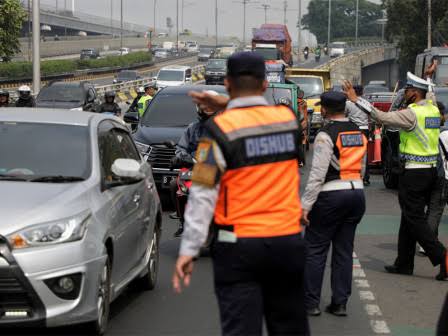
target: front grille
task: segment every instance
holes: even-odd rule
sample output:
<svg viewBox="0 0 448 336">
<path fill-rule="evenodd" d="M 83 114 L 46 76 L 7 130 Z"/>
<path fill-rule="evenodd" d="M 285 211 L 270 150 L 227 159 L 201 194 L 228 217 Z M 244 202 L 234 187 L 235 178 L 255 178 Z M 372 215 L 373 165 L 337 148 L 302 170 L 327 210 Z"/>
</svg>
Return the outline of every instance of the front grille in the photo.
<svg viewBox="0 0 448 336">
<path fill-rule="evenodd" d="M 0 321 L 4 318 L 5 312 L 12 311 L 26 311 L 28 314 L 27 318 L 32 318 L 34 309 L 31 297 L 28 295 L 28 291 L 16 277 L 12 272 L 10 268 L 0 268 Z"/>
<path fill-rule="evenodd" d="M 175 149 L 173 148 L 168 148 L 167 146 L 163 145 L 151 145 L 151 148 L 150 153 L 148 158 L 148 162 L 151 164 L 152 168 L 165 169 L 170 169 L 170 163 L 171 159 L 175 156 Z"/>
</svg>

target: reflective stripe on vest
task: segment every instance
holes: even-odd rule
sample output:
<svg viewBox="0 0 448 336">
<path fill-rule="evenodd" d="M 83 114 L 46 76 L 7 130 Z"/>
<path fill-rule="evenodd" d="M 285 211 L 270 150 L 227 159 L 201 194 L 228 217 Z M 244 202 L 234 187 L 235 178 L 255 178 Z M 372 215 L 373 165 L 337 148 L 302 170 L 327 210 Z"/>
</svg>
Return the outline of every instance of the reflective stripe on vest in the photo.
<svg viewBox="0 0 448 336">
<path fill-rule="evenodd" d="M 361 180 L 362 165 L 367 151 L 367 139 L 364 134 L 360 131 L 357 125 L 349 121 L 333 121 L 322 129 L 322 131 L 328 134 L 331 138 L 334 145 L 333 154 L 330 163 L 325 182 L 328 182 L 336 180 Z"/>
<path fill-rule="evenodd" d="M 409 107 L 414 111 L 417 119 L 417 124 L 414 130 L 410 131 L 400 131 L 400 156 L 407 162 L 430 164 L 436 164 L 439 151 L 438 145 L 440 130 L 440 113 L 437 107 L 433 105 L 431 101 L 428 100 L 426 105 L 411 104 Z"/>
<path fill-rule="evenodd" d="M 227 169 L 221 180 L 220 191 L 215 211 L 215 224 L 232 226 L 237 237 L 269 237 L 295 234 L 301 231 L 300 223 L 301 209 L 299 194 L 300 177 L 297 157 L 299 145 L 298 123 L 294 114 L 288 107 L 260 106 L 228 110 L 207 122 L 208 129 L 218 143 L 226 159 Z"/>
<path fill-rule="evenodd" d="M 149 101 L 152 99 L 152 96 L 147 95 L 143 95 L 138 102 L 138 106 L 137 104 L 138 109 L 138 113 L 141 118 L 144 114 Z"/>
</svg>

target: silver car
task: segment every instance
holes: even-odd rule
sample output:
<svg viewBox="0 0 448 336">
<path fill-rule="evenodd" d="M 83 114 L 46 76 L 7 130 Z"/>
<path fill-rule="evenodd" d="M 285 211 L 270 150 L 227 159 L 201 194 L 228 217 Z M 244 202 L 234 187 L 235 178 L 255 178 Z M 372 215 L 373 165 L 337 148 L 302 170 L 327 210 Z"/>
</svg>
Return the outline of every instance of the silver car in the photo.
<svg viewBox="0 0 448 336">
<path fill-rule="evenodd" d="M 99 335 L 106 331 L 110 304 L 133 279 L 145 290 L 154 289 L 157 277 L 159 244 L 161 231 L 161 208 L 150 167 L 141 157 L 126 127 L 120 119 L 93 113 L 58 110 L 32 109 L 23 110 L 6 108 L 0 111 L 0 324 L 55 326 L 86 323 Z"/>
</svg>

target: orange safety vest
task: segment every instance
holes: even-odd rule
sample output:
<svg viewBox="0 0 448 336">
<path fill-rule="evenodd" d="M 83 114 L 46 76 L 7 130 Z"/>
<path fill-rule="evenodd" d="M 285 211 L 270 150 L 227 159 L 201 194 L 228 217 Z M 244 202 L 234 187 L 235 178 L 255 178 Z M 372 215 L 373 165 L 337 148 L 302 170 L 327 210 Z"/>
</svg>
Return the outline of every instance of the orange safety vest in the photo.
<svg viewBox="0 0 448 336">
<path fill-rule="evenodd" d="M 253 106 L 228 110 L 214 118 L 207 125 L 209 131 L 220 147 L 226 160 L 227 168 L 221 180 L 219 197 L 216 206 L 214 220 L 217 225 L 230 226 L 237 237 L 270 237 L 297 234 L 302 230 L 300 225 L 301 207 L 299 192 L 300 176 L 299 172 L 298 155 L 300 144 L 299 126 L 295 114 L 287 106 Z"/>
<path fill-rule="evenodd" d="M 356 124 L 350 121 L 333 121 L 321 129 L 321 132 L 327 133 L 331 138 L 334 145 L 333 152 L 334 156 L 331 162 L 327 173 L 325 182 L 329 182 L 335 180 L 358 180 L 362 179 L 361 174 L 363 161 L 365 158 L 367 147 L 367 139 Z"/>
</svg>

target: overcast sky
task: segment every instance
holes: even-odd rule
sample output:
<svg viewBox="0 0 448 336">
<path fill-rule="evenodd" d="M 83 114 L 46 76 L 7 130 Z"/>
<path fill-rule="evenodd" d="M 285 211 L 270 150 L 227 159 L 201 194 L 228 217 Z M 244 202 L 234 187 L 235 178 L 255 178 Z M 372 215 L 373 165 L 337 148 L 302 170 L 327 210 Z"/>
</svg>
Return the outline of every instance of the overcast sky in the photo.
<svg viewBox="0 0 448 336">
<path fill-rule="evenodd" d="M 156 21 L 157 27 L 166 29 L 166 18 L 171 17 L 176 23 L 176 2 L 179 1 L 179 7 L 184 1 L 184 27 L 193 31 L 204 34 L 208 31 L 210 35 L 214 35 L 215 29 L 214 17 L 215 7 L 215 0 L 123 0 L 124 10 L 124 21 L 141 24 L 153 27 L 153 3 L 157 1 L 157 13 Z M 219 20 L 218 29 L 220 34 L 242 37 L 243 33 L 243 9 L 242 0 L 218 0 L 219 14 Z M 264 11 L 260 6 L 267 3 L 271 7 L 268 11 L 268 23 L 282 23 L 284 18 L 283 5 L 285 0 L 251 0 L 247 6 L 247 20 L 246 39 L 249 40 L 251 35 L 251 29 L 264 23 Z M 114 5 L 114 18 L 119 20 L 120 0 L 75 0 L 75 10 L 101 16 L 110 17 L 110 11 L 111 1 Z M 300 0 L 286 0 L 288 4 L 287 19 L 288 28 L 293 39 L 297 39 L 296 25 L 298 16 L 298 4 Z M 56 1 L 58 1 L 59 8 L 63 8 L 65 3 L 70 6 L 71 0 L 41 0 L 42 4 L 56 5 Z M 302 10 L 305 15 L 309 0 L 302 0 Z M 179 15 L 179 26 L 182 23 Z M 378 3 L 380 0 L 372 0 Z"/>
</svg>

